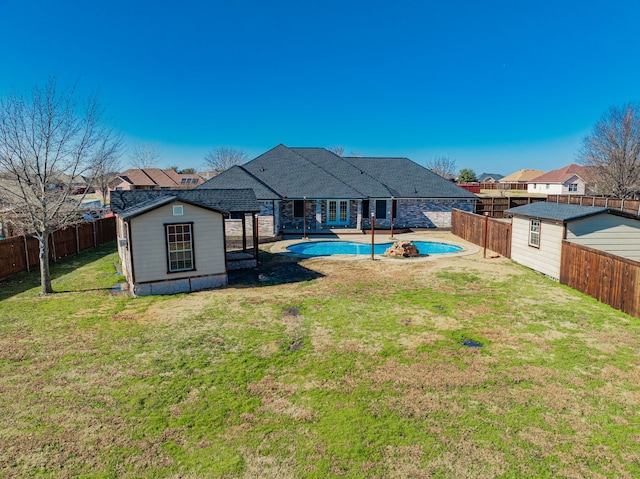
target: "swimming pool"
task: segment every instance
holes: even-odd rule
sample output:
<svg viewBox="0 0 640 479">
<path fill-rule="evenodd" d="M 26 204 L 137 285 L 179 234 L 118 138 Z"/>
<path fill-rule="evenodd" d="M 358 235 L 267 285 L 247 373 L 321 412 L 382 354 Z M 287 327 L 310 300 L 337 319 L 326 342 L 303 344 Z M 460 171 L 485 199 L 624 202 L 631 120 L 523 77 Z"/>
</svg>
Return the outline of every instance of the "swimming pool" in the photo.
<svg viewBox="0 0 640 479">
<path fill-rule="evenodd" d="M 297 243 L 287 247 L 287 251 L 297 254 L 308 256 L 354 255 L 371 255 L 371 244 L 348 241 L 312 241 L 314 242 Z M 450 244 L 424 241 L 412 241 L 416 246 L 421 255 L 443 254 L 461 251 L 462 247 Z M 374 254 L 381 255 L 385 253 L 387 249 L 393 245 L 393 242 L 374 244 Z"/>
</svg>

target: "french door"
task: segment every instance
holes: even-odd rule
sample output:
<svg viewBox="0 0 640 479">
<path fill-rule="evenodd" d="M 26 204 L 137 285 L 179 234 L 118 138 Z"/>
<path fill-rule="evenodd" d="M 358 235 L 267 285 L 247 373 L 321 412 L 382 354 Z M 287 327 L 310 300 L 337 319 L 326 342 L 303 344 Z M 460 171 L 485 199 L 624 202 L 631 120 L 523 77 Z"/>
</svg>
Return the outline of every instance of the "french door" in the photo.
<svg viewBox="0 0 640 479">
<path fill-rule="evenodd" d="M 348 200 L 327 200 L 327 224 L 348 224 Z"/>
</svg>

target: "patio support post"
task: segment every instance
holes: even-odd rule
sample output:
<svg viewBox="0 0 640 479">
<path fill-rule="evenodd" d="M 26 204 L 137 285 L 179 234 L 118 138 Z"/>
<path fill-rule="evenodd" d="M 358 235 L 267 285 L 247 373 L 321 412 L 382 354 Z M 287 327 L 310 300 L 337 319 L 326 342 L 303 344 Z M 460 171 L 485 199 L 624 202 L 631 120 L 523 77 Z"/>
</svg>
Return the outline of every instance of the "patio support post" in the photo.
<svg viewBox="0 0 640 479">
<path fill-rule="evenodd" d="M 247 253 L 247 248 L 246 227 L 246 221 L 245 217 L 246 217 L 245 213 L 243 211 L 241 219 L 242 229 L 242 239 L 243 253 Z"/>
<path fill-rule="evenodd" d="M 254 257 L 257 262 L 258 256 L 259 231 L 258 228 L 259 228 L 258 215 L 254 213 L 252 213 L 252 220 L 253 226 L 252 230 L 253 242 L 253 247 Z"/>
<path fill-rule="evenodd" d="M 393 219 L 394 214 L 394 210 L 393 206 L 394 202 L 394 198 L 395 197 L 391 196 L 391 200 L 390 225 L 391 234 L 389 239 L 395 239 L 393 234 L 394 224 L 394 217 Z"/>
<path fill-rule="evenodd" d="M 303 239 L 305 239 L 306 241 L 307 237 L 306 230 L 307 230 L 306 223 L 306 204 L 307 206 L 306 200 L 306 196 L 304 196 L 303 199 Z"/>
<path fill-rule="evenodd" d="M 375 229 L 375 215 L 373 212 L 371 215 L 371 259 L 374 260 L 374 249 Z"/>
</svg>

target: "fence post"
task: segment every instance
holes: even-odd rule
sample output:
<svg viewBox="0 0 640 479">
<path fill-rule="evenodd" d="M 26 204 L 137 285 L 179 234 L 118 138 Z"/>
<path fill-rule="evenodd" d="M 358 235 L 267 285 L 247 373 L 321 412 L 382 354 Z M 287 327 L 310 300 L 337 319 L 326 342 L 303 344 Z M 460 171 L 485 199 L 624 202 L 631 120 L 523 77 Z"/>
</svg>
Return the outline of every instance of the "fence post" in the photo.
<svg viewBox="0 0 640 479">
<path fill-rule="evenodd" d="M 29 260 L 28 247 L 27 236 L 25 235 L 23 235 L 25 251 L 26 265 L 27 272 L 30 272 L 30 264 Z"/>
<path fill-rule="evenodd" d="M 76 249 L 77 253 L 75 254 L 79 254 L 80 252 L 80 243 L 79 238 L 78 227 L 76 224 L 75 229 L 76 245 Z"/>
<path fill-rule="evenodd" d="M 488 213 L 485 213 L 485 217 L 484 234 L 484 252 L 483 257 L 486 258 L 487 244 L 488 225 L 488 221 L 489 217 Z"/>
<path fill-rule="evenodd" d="M 97 247 L 97 237 L 96 224 L 96 220 L 92 221 L 93 229 L 94 247 L 94 248 Z"/>
</svg>

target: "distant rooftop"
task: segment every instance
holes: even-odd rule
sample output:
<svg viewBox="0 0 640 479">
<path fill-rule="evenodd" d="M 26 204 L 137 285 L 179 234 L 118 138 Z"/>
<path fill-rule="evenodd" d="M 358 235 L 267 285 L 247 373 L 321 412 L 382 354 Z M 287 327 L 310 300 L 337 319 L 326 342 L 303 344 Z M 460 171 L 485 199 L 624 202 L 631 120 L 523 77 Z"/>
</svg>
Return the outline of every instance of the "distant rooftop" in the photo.
<svg viewBox="0 0 640 479">
<path fill-rule="evenodd" d="M 515 183 L 520 182 L 525 183 L 545 173 L 545 172 L 541 170 L 529 169 L 522 169 L 517 171 L 506 176 L 499 180 L 502 183 Z"/>
</svg>

